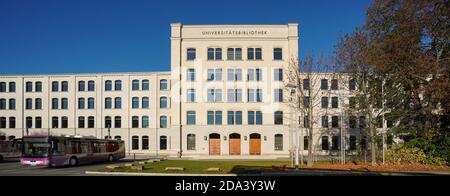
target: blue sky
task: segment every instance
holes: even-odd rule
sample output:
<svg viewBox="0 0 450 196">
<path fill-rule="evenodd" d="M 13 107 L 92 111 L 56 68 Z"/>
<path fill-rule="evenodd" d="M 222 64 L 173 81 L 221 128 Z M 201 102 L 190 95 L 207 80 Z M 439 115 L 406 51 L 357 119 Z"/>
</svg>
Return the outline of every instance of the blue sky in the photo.
<svg viewBox="0 0 450 196">
<path fill-rule="evenodd" d="M 304 56 L 313 52 L 319 54 L 332 54 L 338 36 L 351 31 L 365 21 L 365 11 L 369 4 L 370 0 L 262 0 L 232 0 L 222 1 L 184 0 L 160 1 L 138 0 L 0 0 L 0 74 L 68 73 L 127 72 L 154 71 L 170 71 L 170 23 L 177 22 L 188 24 L 284 24 L 290 22 L 298 22 L 300 35 L 299 46 L 300 56 Z"/>
</svg>

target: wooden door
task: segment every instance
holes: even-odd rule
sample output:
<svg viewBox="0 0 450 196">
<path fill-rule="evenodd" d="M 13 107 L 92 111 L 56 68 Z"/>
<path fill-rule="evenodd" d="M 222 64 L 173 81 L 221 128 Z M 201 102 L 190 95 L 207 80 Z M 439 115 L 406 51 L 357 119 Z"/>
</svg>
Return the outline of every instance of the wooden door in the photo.
<svg viewBox="0 0 450 196">
<path fill-rule="evenodd" d="M 241 139 L 239 138 L 230 138 L 229 143 L 230 153 L 229 151 L 230 155 L 240 155 L 241 153 Z"/>
<path fill-rule="evenodd" d="M 261 139 L 259 138 L 251 138 L 250 141 L 249 151 L 250 155 L 261 155 Z"/>
<path fill-rule="evenodd" d="M 209 154 L 212 155 L 220 155 L 221 148 L 220 147 L 220 137 L 219 139 L 215 138 L 210 138 L 209 147 Z"/>
</svg>

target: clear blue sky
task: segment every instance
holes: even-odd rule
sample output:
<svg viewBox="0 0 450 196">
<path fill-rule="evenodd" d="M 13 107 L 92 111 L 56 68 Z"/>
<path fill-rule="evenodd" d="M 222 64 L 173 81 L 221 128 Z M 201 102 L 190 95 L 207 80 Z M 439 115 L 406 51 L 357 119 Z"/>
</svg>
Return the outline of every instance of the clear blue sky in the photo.
<svg viewBox="0 0 450 196">
<path fill-rule="evenodd" d="M 0 74 L 66 73 L 165 71 L 170 71 L 170 23 L 177 22 L 188 24 L 283 24 L 297 21 L 300 25 L 300 57 L 312 52 L 317 53 L 332 54 L 337 38 L 340 34 L 350 32 L 365 20 L 365 11 L 371 0 L 274 0 L 270 1 L 260 0 L 228 0 L 224 1 L 202 0 L 171 0 L 161 1 L 137 0 L 0 0 Z"/>
</svg>

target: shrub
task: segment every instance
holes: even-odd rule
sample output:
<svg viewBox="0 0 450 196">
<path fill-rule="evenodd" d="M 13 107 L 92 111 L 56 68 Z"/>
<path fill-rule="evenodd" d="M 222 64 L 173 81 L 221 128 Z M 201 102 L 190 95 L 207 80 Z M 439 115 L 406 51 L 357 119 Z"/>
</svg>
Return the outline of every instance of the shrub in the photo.
<svg viewBox="0 0 450 196">
<path fill-rule="evenodd" d="M 438 156 L 434 156 L 430 154 L 426 154 L 422 149 L 416 147 L 412 147 L 407 145 L 397 144 L 399 145 L 393 145 L 392 147 L 385 151 L 385 161 L 390 164 L 426 164 L 441 165 L 445 165 L 447 161 L 443 158 Z"/>
</svg>

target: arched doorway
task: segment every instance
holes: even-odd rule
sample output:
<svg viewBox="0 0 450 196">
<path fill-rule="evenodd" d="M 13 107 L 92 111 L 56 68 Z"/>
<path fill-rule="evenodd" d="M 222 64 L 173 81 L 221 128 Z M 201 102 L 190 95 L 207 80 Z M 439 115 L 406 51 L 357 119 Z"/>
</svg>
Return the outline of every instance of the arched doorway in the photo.
<svg viewBox="0 0 450 196">
<path fill-rule="evenodd" d="M 249 150 L 250 155 L 261 155 L 261 135 L 257 133 L 254 133 L 250 135 Z"/>
<path fill-rule="evenodd" d="M 209 135 L 209 154 L 212 155 L 219 155 L 221 154 L 220 139 L 220 134 L 219 134 L 214 133 Z"/>
<path fill-rule="evenodd" d="M 234 133 L 229 135 L 229 154 L 232 155 L 240 155 L 241 153 L 241 135 L 236 133 Z"/>
</svg>

